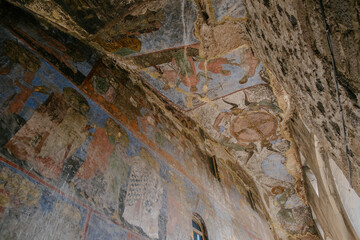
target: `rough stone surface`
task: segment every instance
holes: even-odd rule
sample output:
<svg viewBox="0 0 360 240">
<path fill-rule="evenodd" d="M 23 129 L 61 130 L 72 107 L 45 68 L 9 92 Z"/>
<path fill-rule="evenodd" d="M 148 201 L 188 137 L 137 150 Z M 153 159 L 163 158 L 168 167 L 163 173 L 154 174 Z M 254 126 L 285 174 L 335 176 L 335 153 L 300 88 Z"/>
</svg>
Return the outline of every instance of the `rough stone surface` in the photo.
<svg viewBox="0 0 360 240">
<path fill-rule="evenodd" d="M 267 5 L 263 2 L 255 1 L 244 1 L 249 16 L 246 26 L 257 54 L 271 70 L 293 100 L 294 110 L 300 113 L 303 120 L 310 129 L 319 138 L 331 157 L 335 159 L 340 168 L 348 175 L 347 164 L 344 152 L 342 125 L 333 78 L 333 72 L 330 54 L 322 21 L 320 8 L 318 2 L 306 1 L 295 1 L 291 4 L 286 4 L 281 1 L 272 2 Z M 344 4 L 337 1 L 325 2 L 325 10 L 330 28 L 331 36 L 338 72 L 339 87 L 346 125 L 354 183 L 354 189 L 360 194 L 360 186 L 358 180 L 360 171 L 357 152 L 357 141 L 359 134 L 359 107 L 358 103 L 359 91 L 360 58 L 359 53 L 359 4 L 355 1 L 350 1 Z"/>
<path fill-rule="evenodd" d="M 348 165 L 344 151 L 344 138 L 341 117 L 333 77 L 333 69 L 324 26 L 318 1 L 291 1 L 291 3 L 280 1 L 243 1 L 248 13 L 246 27 L 256 54 L 274 74 L 273 86 L 285 90 L 277 95 L 278 99 L 290 99 L 291 112 L 293 116 L 289 116 L 287 125 L 292 133 L 294 142 L 300 151 L 302 166 L 308 165 L 315 175 L 318 181 L 320 200 L 311 193 L 308 199 L 321 226 L 324 235 L 333 239 L 356 239 L 356 234 L 350 225 L 356 227 L 357 223 L 351 220 L 351 224 L 342 208 L 343 202 L 333 198 L 334 179 L 325 175 L 331 172 L 328 159 L 333 159 L 348 180 L 349 176 Z M 359 94 L 359 65 L 360 61 L 359 48 L 359 3 L 355 1 L 324 1 L 326 18 L 329 25 L 331 37 L 338 74 L 340 97 L 344 113 L 351 166 L 353 188 L 359 196 L 360 191 L 359 172 L 360 173 L 358 148 L 359 124 L 358 120 L 360 114 L 358 102 Z M 327 206 L 321 207 L 325 201 L 330 203 L 332 210 Z M 314 191 L 307 184 L 307 193 Z M 337 214 L 343 217 L 331 217 Z M 315 154 L 317 150 L 322 153 Z"/>
</svg>

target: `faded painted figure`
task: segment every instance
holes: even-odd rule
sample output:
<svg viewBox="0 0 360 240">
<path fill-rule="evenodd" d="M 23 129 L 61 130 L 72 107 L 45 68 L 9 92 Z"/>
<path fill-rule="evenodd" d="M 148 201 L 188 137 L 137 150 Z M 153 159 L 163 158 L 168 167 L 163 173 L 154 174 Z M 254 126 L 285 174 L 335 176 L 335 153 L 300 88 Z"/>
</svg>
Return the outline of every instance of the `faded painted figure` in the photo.
<svg viewBox="0 0 360 240">
<path fill-rule="evenodd" d="M 253 54 L 251 48 L 244 48 L 246 49 L 241 48 L 242 51 L 240 55 L 241 60 L 241 64 L 239 66 L 243 68 L 244 72 L 244 77 L 238 82 L 241 84 L 243 84 L 247 82 L 249 78 L 254 76 L 255 75 L 256 69 L 260 62 Z"/>
<path fill-rule="evenodd" d="M 48 98 L 45 103 L 40 106 L 29 120 L 10 140 L 5 146 L 16 158 L 24 161 L 28 161 L 33 168 L 43 176 L 52 179 L 56 179 L 60 176 L 65 159 L 71 156 L 81 145 L 86 139 L 89 133 L 87 122 L 85 115 L 89 110 L 89 106 L 85 98 L 73 88 L 63 88 L 63 94 L 57 93 L 52 93 Z"/>
<path fill-rule="evenodd" d="M 89 145 L 85 161 L 79 169 L 73 181 L 76 187 L 84 197 L 86 196 L 102 208 L 105 208 L 113 214 L 117 210 L 119 202 L 120 189 L 123 184 L 125 184 L 128 177 L 128 165 L 131 160 L 126 153 L 126 148 L 129 143 L 127 132 L 111 118 L 108 118 L 106 122 L 105 129 L 101 127 L 97 127 L 92 140 Z"/>
<path fill-rule="evenodd" d="M 39 184 L 22 175 L 11 170 L 7 167 L 3 167 L 0 163 L 0 239 L 9 239 L 13 240 L 18 239 L 81 239 L 82 233 L 83 221 L 84 217 L 79 208 L 69 202 L 65 201 L 58 196 L 49 192 Z M 59 219 L 64 219 L 60 225 Z"/>
</svg>

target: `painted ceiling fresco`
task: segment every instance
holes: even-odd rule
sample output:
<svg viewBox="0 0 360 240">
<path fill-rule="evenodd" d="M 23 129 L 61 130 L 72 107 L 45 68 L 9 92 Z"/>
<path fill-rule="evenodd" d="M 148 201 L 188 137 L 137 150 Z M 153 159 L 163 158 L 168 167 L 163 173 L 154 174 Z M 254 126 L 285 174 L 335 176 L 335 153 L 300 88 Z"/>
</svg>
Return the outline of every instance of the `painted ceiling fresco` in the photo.
<svg viewBox="0 0 360 240">
<path fill-rule="evenodd" d="M 234 92 L 263 82 L 261 75 L 263 68 L 261 63 L 253 57 L 252 49 L 244 47 L 231 51 L 223 56 L 205 61 L 199 52 L 201 42 L 195 32 L 195 22 L 198 16 L 199 3 L 195 1 L 181 0 L 157 0 L 141 3 L 132 2 L 126 3 L 110 2 L 104 5 L 94 1 L 88 2 L 89 7 L 84 7 L 79 1 L 68 1 L 54 1 L 53 8 L 61 8 L 64 19 L 76 13 L 85 17 L 81 18 L 76 16 L 68 23 L 76 24 L 76 29 L 80 28 L 88 34 L 84 39 L 93 43 L 107 52 L 133 60 L 143 68 L 143 76 L 151 87 L 160 94 L 164 96 L 177 107 L 182 110 L 187 111 L 197 107 L 205 103 Z M 228 19 L 236 20 L 245 18 L 246 13 L 241 1 L 226 1 L 212 0 L 211 5 L 211 18 L 218 22 Z M 36 9 L 49 7 L 41 3 L 29 3 L 29 7 Z M 54 40 L 51 47 L 63 47 Z M 118 10 L 108 15 L 106 9 Z M 94 15 L 94 9 L 100 10 Z"/>
<path fill-rule="evenodd" d="M 264 70 L 261 64 L 253 55 L 250 48 L 244 47 L 235 50 L 222 57 L 206 61 L 199 56 L 198 45 L 193 45 L 188 47 L 166 50 L 152 54 L 145 55 L 135 58 L 135 61 L 146 66 L 143 71 L 143 75 L 147 82 L 157 91 L 182 110 L 188 111 L 208 102 L 251 86 L 264 82 L 260 76 L 262 71 Z"/>
<path fill-rule="evenodd" d="M 137 38 L 141 44 L 141 49 L 136 53 L 131 53 L 123 48 L 113 54 L 118 54 L 122 51 L 130 53 L 127 57 L 135 61 L 142 68 L 142 75 L 151 87 L 161 95 L 165 96 L 168 100 L 181 110 L 188 111 L 208 102 L 248 87 L 262 83 L 261 72 L 264 70 L 261 63 L 254 57 L 251 49 L 245 46 L 234 50 L 223 56 L 209 60 L 202 58 L 199 52 L 200 41 L 195 32 L 194 25 L 197 17 L 198 9 L 193 1 L 178 1 L 174 0 L 167 1 L 167 5 L 163 8 L 164 14 L 164 18 L 160 25 L 158 30 L 146 33 L 140 33 Z M 220 22 L 226 18 L 237 19 L 245 17 L 245 10 L 240 1 L 212 1 L 213 6 L 212 11 L 215 19 Z"/>
<path fill-rule="evenodd" d="M 220 233 L 212 226 L 209 231 L 212 236 L 229 238 L 240 234 L 252 239 L 272 239 L 269 228 L 257 229 L 258 225 L 267 224 L 250 206 L 239 184 L 226 190 L 214 179 L 200 159 L 205 157 L 197 150 L 194 141 L 184 137 L 179 130 L 161 115 L 161 111 L 147 101 L 144 92 L 130 81 L 125 71 L 107 66 L 99 60 L 90 48 L 79 49 L 78 55 L 72 56 L 65 54 L 74 39 L 60 33 L 57 39 L 52 38 L 40 28 L 36 28 L 30 23 L 0 26 L 1 63 L 0 68 L 0 129 L 1 133 L 0 152 L 0 238 L 9 239 L 65 238 L 74 239 L 187 239 L 191 225 L 187 224 L 192 212 L 196 211 L 206 219 L 209 227 L 220 223 L 211 220 L 224 222 L 227 227 Z M 223 193 L 210 198 L 203 193 L 203 188 L 211 188 Z M 234 207 L 243 216 L 252 216 L 250 220 L 236 217 L 229 209 Z M 234 180 L 225 170 L 220 170 L 229 184 Z M 236 206 L 229 207 L 236 202 Z"/>
<path fill-rule="evenodd" d="M 165 97 L 177 107 L 184 111 L 188 111 L 210 101 L 237 91 L 264 82 L 260 76 L 263 69 L 262 65 L 253 55 L 252 50 L 248 47 L 243 47 L 236 49 L 221 57 L 209 60 L 202 58 L 199 52 L 200 40 L 195 34 L 194 26 L 197 15 L 197 10 L 195 4 L 191 1 L 168 1 L 168 5 L 164 7 L 165 16 L 164 23 L 159 30 L 153 32 L 140 35 L 139 40 L 141 41 L 142 47 L 138 57 L 132 57 L 137 54 L 127 55 L 132 59 L 141 67 L 143 67 L 142 74 L 144 78 L 153 89 Z M 221 21 L 226 18 L 237 19 L 245 17 L 245 11 L 240 1 L 212 1 L 213 5 L 212 10 L 214 17 L 217 21 Z"/>
<path fill-rule="evenodd" d="M 246 15 L 246 10 L 244 6 L 242 1 L 234 0 L 222 1 L 224 0 L 212 0 L 210 1 L 211 5 L 211 10 L 213 14 L 213 18 L 218 22 L 224 21 L 226 19 L 224 18 L 236 19 L 240 19 L 245 17 Z"/>
<path fill-rule="evenodd" d="M 273 221 L 276 225 L 284 227 L 290 231 L 295 233 L 299 230 L 314 232 L 315 231 L 308 226 L 311 215 L 308 208 L 300 198 L 295 190 L 295 179 L 291 174 L 287 167 L 287 153 L 290 148 L 290 143 L 281 133 L 280 126 L 282 119 L 282 111 L 279 107 L 273 94 L 271 89 L 268 84 L 260 84 L 255 86 L 245 89 L 202 106 L 190 112 L 193 118 L 200 121 L 211 137 L 226 147 L 231 153 L 237 157 L 239 164 L 250 171 L 261 187 L 261 191 L 267 208 L 277 216 Z M 303 221 L 298 221 L 295 219 L 303 219 Z"/>
<path fill-rule="evenodd" d="M 315 233 L 314 229 L 311 225 L 311 214 L 308 207 L 296 192 L 294 172 L 287 170 L 287 152 L 290 148 L 290 143 L 281 133 L 282 112 L 269 85 L 269 76 L 259 60 L 254 57 L 252 49 L 245 45 L 221 56 L 211 59 L 202 59 L 200 52 L 200 40 L 196 43 L 190 42 L 184 42 L 183 46 L 174 45 L 174 47 L 166 49 L 166 43 L 161 51 L 130 57 L 142 68 L 141 74 L 154 91 L 163 96 L 171 103 L 190 116 L 203 127 L 210 137 L 224 146 L 238 159 L 238 164 L 248 170 L 257 181 L 268 211 L 277 217 L 272 220 L 277 227 L 281 226 L 293 234 L 306 232 Z M 245 11 L 240 1 L 211 1 L 212 18 L 218 23 L 228 18 L 233 20 L 245 18 Z M 180 33 L 186 40 L 188 32 Z M 195 23 L 190 23 L 192 27 Z"/>
<path fill-rule="evenodd" d="M 195 34 L 194 26 L 199 10 L 195 2 L 186 0 L 150 1 L 144 5 L 141 1 L 114 2 L 108 0 L 101 10 L 97 1 L 92 1 L 88 8 L 75 1 L 53 0 L 61 9 L 60 16 L 76 15 L 72 20 L 102 49 L 105 54 L 130 60 L 136 65 L 142 83 L 141 87 L 130 80 L 128 72 L 105 61 L 97 51 L 73 37 L 63 34 L 54 28 L 37 28 L 30 22 L 6 23 L 0 28 L 1 40 L 0 96 L 1 116 L 0 180 L 4 182 L 15 178 L 34 183 L 28 187 L 33 189 L 25 208 L 14 209 L 10 189 L 4 189 L 6 202 L 0 209 L 0 231 L 3 215 L 10 219 L 17 215 L 35 219 L 39 214 L 46 215 L 50 223 L 54 215 L 63 215 L 70 219 L 68 229 L 72 239 L 115 239 L 119 236 L 129 239 L 182 239 L 189 237 L 178 226 L 186 226 L 189 214 L 196 210 L 206 219 L 209 226 L 225 226 L 220 233 L 210 228 L 210 233 L 218 239 L 233 239 L 237 236 L 244 236 L 248 239 L 272 239 L 272 235 L 266 227 L 258 228 L 264 221 L 249 204 L 250 194 L 246 190 L 232 184 L 239 176 L 233 176 L 233 171 L 244 178 L 240 181 L 254 182 L 277 234 L 285 239 L 289 235 L 311 235 L 316 233 L 310 210 L 303 197 L 297 191 L 298 176 L 288 167 L 290 143 L 281 130 L 283 114 L 270 87 L 268 71 L 255 56 L 250 46 L 244 45 L 224 54 L 210 59 L 202 58 L 200 41 Z M 210 0 L 211 20 L 219 24 L 226 19 L 236 22 L 247 16 L 241 1 L 228 1 Z M 204 153 L 212 142 L 219 143 L 227 154 L 235 157 L 236 162 L 232 162 L 222 155 L 220 176 L 227 190 L 206 169 L 208 157 Z M 202 194 L 203 189 L 214 189 L 215 198 Z M 176 121 L 169 120 L 165 109 L 169 110 Z M 164 101 L 160 107 L 155 97 Z M 74 216 L 68 216 L 68 212 L 75 212 Z M 11 232 L 3 232 L 7 238 Z M 219 154 L 213 149 L 212 156 Z"/>
<path fill-rule="evenodd" d="M 105 50 L 120 56 L 131 56 L 148 53 L 181 46 L 194 44 L 198 41 L 193 34 L 194 30 L 194 23 L 197 16 L 197 12 L 195 2 L 189 1 L 167 0 L 169 1 L 154 1 L 153 6 L 146 6 L 149 11 L 137 12 L 132 12 L 130 6 L 128 12 L 123 12 L 124 17 L 122 20 L 108 23 L 105 27 L 99 29 L 94 40 L 102 46 Z M 122 12 L 125 7 L 121 6 Z"/>
</svg>

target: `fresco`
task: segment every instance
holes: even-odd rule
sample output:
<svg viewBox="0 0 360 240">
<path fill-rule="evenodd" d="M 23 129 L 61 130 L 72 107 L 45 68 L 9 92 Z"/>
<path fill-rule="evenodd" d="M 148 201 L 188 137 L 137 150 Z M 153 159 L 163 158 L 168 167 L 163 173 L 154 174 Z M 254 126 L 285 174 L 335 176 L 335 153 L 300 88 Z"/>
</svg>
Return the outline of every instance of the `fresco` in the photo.
<svg viewBox="0 0 360 240">
<path fill-rule="evenodd" d="M 308 224 L 312 222 L 311 218 L 311 214 L 307 208 L 303 203 L 297 196 L 297 195 L 294 191 L 290 189 L 286 189 L 284 192 L 276 194 L 274 198 L 274 202 L 273 202 L 276 207 L 276 212 L 277 220 L 281 226 L 287 229 L 293 234 L 295 234 L 300 230 L 304 233 L 316 234 L 316 231 L 313 224 Z M 302 221 L 298 221 L 297 219 L 303 219 Z"/>
<path fill-rule="evenodd" d="M 94 34 L 98 31 L 103 28 L 111 21 L 116 17 L 121 16 L 133 6 L 137 4 L 132 1 L 108 2 L 105 4 L 101 5 L 96 1 L 91 0 L 85 3 L 81 1 L 77 0 L 73 1 L 59 0 L 54 0 L 65 12 L 73 16 L 76 23 L 83 28 L 89 33 Z"/>
<path fill-rule="evenodd" d="M 0 228 L 5 230 L 0 232 L 5 238 L 16 239 L 63 239 L 96 239 L 103 237 L 110 239 L 165 239 L 167 235 L 182 239 L 191 232 L 191 212 L 198 211 L 209 219 L 216 206 L 222 208 L 218 203 L 207 201 L 208 197 L 199 186 L 216 189 L 220 193 L 221 185 L 207 169 L 208 165 L 198 160 L 207 157 L 195 148 L 194 138 L 184 136 L 179 127 L 161 115 L 161 111 L 147 101 L 145 92 L 128 79 L 128 73 L 123 70 L 110 67 L 101 62 L 96 64 L 79 86 L 77 81 L 71 81 L 63 76 L 70 76 L 58 70 L 46 61 L 39 53 L 43 53 L 33 36 L 26 39 L 35 44 L 30 48 L 11 32 L 23 33 L 30 30 L 26 30 L 1 27 L 0 47 L 1 51 L 1 87 L 0 100 L 1 105 L 0 126 L 1 137 L 0 154 Z M 187 126 L 193 126 L 188 117 L 178 115 Z M 227 221 L 227 209 L 219 217 Z M 186 227 L 179 229 L 176 223 L 184 223 Z M 223 195 L 218 194 L 215 201 L 221 201 Z M 257 219 L 260 224 L 267 224 L 261 219 Z M 204 204 L 198 205 L 199 198 Z M 70 66 L 79 66 L 71 62 Z M 185 178 L 189 175 L 192 181 Z"/>
<path fill-rule="evenodd" d="M 284 227 L 289 231 L 295 234 L 301 230 L 302 234 L 307 232 L 314 233 L 312 222 L 309 209 L 298 197 L 294 189 L 295 179 L 289 172 L 286 165 L 287 159 L 286 153 L 290 148 L 290 142 L 284 138 L 280 130 L 280 124 L 282 120 L 282 111 L 278 105 L 270 87 L 266 84 L 260 84 L 255 86 L 245 89 L 214 101 L 210 104 L 204 105 L 194 110 L 190 111 L 190 115 L 202 123 L 210 136 L 228 148 L 229 152 L 237 156 L 237 162 L 243 167 L 251 171 L 256 180 L 263 185 L 259 190 L 264 197 L 268 211 L 277 216 L 277 220 L 274 224 Z"/>
<path fill-rule="evenodd" d="M 127 193 L 125 199 L 125 206 L 123 216 L 129 223 L 138 226 L 147 226 L 142 230 L 149 236 L 153 238 L 158 238 L 158 218 L 153 216 L 158 216 L 162 203 L 162 197 L 161 197 L 163 190 L 161 180 L 158 174 L 159 169 L 158 164 L 154 158 L 150 155 L 146 158 L 151 161 L 145 162 L 138 158 L 134 159 L 129 179 Z"/>
<path fill-rule="evenodd" d="M 196 211 L 205 219 L 212 237 L 219 239 L 272 239 L 265 221 L 255 211 L 263 212 L 270 218 L 276 232 L 296 235 L 314 231 L 309 209 L 300 197 L 302 184 L 292 176 L 289 154 L 290 143 L 281 132 L 282 113 L 270 88 L 268 73 L 249 46 L 237 47 L 245 41 L 243 21 L 247 17 L 242 1 L 209 0 L 205 1 L 180 0 L 122 1 L 73 0 L 25 1 L 10 0 L 39 15 L 41 21 L 19 14 L 19 19 L 1 20 L 0 57 L 0 146 L 1 162 L 7 163 L 42 186 L 63 196 L 64 202 L 58 199 L 52 201 L 54 213 L 45 213 L 39 209 L 34 209 L 35 223 L 41 226 L 47 221 L 54 225 L 66 222 L 56 234 L 58 238 L 63 230 L 69 233 L 69 238 L 187 239 L 191 230 L 191 214 Z M 9 238 L 21 239 L 24 233 L 31 236 L 31 230 L 25 226 L 14 233 L 17 222 L 23 222 L 5 214 L 1 221 L 3 225 L 10 224 Z M 4 184 L 4 209 L 11 205 L 9 185 Z M 47 21 L 80 38 L 81 42 L 49 25 Z M 35 200 L 40 192 L 26 182 L 32 194 L 25 193 Z M 227 37 L 228 32 L 238 31 L 239 42 Z M 75 220 L 67 220 L 68 214 L 64 209 L 74 212 Z M 74 205 L 86 208 L 86 214 L 78 213 Z M 47 238 L 49 227 L 38 231 Z M 199 41 L 194 34 L 200 31 L 204 37 Z M 101 56 L 85 44 L 93 46 L 101 52 Z M 21 181 L 16 178 L 19 186 L 25 188 Z M 18 203 L 24 206 L 28 204 L 22 200 Z M 213 227 L 224 226 L 220 231 Z M 213 174 L 218 167 L 220 174 Z M 204 60 L 202 56 L 213 56 Z"/>
<path fill-rule="evenodd" d="M 174 104 L 178 107 L 187 111 L 195 108 L 203 104 L 248 87 L 263 83 L 260 72 L 264 70 L 261 63 L 254 57 L 250 48 L 246 47 L 242 47 L 231 52 L 222 57 L 206 61 L 199 56 L 198 44 L 184 48 L 180 48 L 142 56 L 135 58 L 136 62 L 145 67 L 143 71 L 143 76 L 153 88 L 170 100 Z"/>
<path fill-rule="evenodd" d="M 126 13 L 123 19 L 119 19 L 119 21 L 110 23 L 104 29 L 100 29 L 96 35 L 94 39 L 99 44 L 107 51 L 115 54 L 116 55 L 124 56 L 133 54 L 137 54 L 147 50 L 143 48 L 146 47 L 146 42 L 140 38 L 144 35 L 156 35 L 156 33 L 162 26 L 163 21 L 166 17 L 163 8 L 155 11 L 146 11 L 143 13 L 130 13 Z M 161 5 L 160 3 L 160 6 L 156 6 L 158 9 Z M 120 9 L 123 11 L 125 9 Z"/>
<path fill-rule="evenodd" d="M 138 132 L 151 142 L 156 144 L 159 148 L 165 151 L 182 164 L 184 164 L 184 158 L 190 154 L 185 138 L 177 127 L 171 122 L 167 120 L 162 114 L 162 110 L 158 107 L 150 105 L 146 100 L 145 92 L 137 86 L 132 83 L 128 78 L 128 73 L 115 67 L 108 67 L 102 63 L 98 63 L 80 87 L 90 98 L 98 102 L 114 116 L 126 124 L 132 129 Z M 187 124 L 191 124 L 186 116 L 180 115 L 178 117 Z"/>
<path fill-rule="evenodd" d="M 90 19 L 75 19 L 79 25 L 90 33 L 95 30 L 96 34 L 93 40 L 99 44 L 107 51 L 117 55 L 130 57 L 170 49 L 193 45 L 200 42 L 194 34 L 194 27 L 198 14 L 199 10 L 194 1 L 186 0 L 168 0 L 166 1 L 161 0 L 157 1 L 150 1 L 147 6 L 141 6 L 145 3 L 131 2 L 127 4 L 121 3 L 113 3 L 113 11 L 118 13 L 104 14 L 103 9 L 94 16 L 86 11 L 91 11 L 90 7 L 85 7 L 78 3 L 68 4 L 60 3 L 67 12 L 76 16 L 76 14 L 71 12 L 71 5 L 86 15 Z M 227 18 L 237 20 L 245 17 L 246 11 L 241 1 L 237 1 L 211 0 L 210 3 L 213 17 L 216 22 L 220 22 Z M 110 21 L 110 18 L 118 19 Z M 99 3 L 92 3 L 96 5 Z"/>
<path fill-rule="evenodd" d="M 97 105 L 77 90 L 74 84 L 67 80 L 32 51 L 20 42 L 10 41 L 16 37 L 2 27 L 3 36 L 2 45 L 6 54 L 3 58 L 6 65 L 1 69 L 6 69 L 11 61 L 10 70 L 5 72 L 0 78 L 9 86 L 16 86 L 16 81 L 21 81 L 30 91 L 22 101 L 17 100 L 17 88 L 1 93 L 1 132 L 7 133 L 2 138 L 2 145 L 0 151 L 3 156 L 34 174 L 48 183 L 65 189 L 67 194 L 74 195 L 82 202 L 100 211 L 109 217 L 113 217 L 119 221 L 125 218 L 131 228 L 143 228 L 142 233 L 153 238 L 160 238 L 159 233 L 158 219 L 163 200 L 161 183 L 159 175 L 160 167 L 150 172 L 146 163 L 151 162 L 152 166 L 156 167 L 157 161 L 149 151 Z M 12 54 L 6 51 L 9 43 L 13 50 L 25 52 L 21 55 L 32 59 L 36 64 L 28 66 L 26 61 L 17 58 L 19 54 Z M 119 198 L 124 192 L 123 206 L 119 208 Z M 31 81 L 26 78 L 27 71 L 33 73 Z M 147 187 L 150 181 L 158 191 Z M 142 202 L 142 209 L 138 209 L 137 201 Z M 137 215 L 129 214 L 133 211 L 140 211 Z M 48 221 L 52 221 L 50 215 Z"/>
<path fill-rule="evenodd" d="M 245 17 L 246 15 L 246 10 L 244 5 L 242 1 L 232 0 L 211 0 L 210 2 L 212 9 L 214 19 L 218 22 L 222 22 L 225 18 L 236 19 L 241 19 Z"/>
<path fill-rule="evenodd" d="M 111 109 L 113 115 L 125 122 L 129 123 L 135 120 L 140 114 L 141 108 L 147 106 L 147 102 L 145 100 L 145 94 L 139 87 L 134 85 L 129 79 L 129 74 L 125 71 L 116 67 L 110 68 L 105 65 L 101 62 L 98 62 L 94 67 L 92 71 L 88 76 L 88 77 L 83 83 L 80 88 L 87 93 L 89 97 L 99 102 L 107 109 Z"/>
<path fill-rule="evenodd" d="M 128 233 L 125 229 L 122 228 L 118 225 L 107 219 L 105 219 L 95 214 L 93 214 L 90 219 L 86 239 L 93 240 L 103 239 L 110 240 L 120 240 L 127 239 Z"/>
<path fill-rule="evenodd" d="M 45 238 L 50 239 L 82 239 L 83 232 L 87 210 L 81 206 L 65 198 L 60 194 L 48 188 L 7 164 L 0 162 L 0 228 L 0 238 L 5 239 L 41 239 Z"/>
<path fill-rule="evenodd" d="M 275 153 L 268 156 L 263 160 L 262 165 L 262 169 L 264 173 L 272 178 L 287 182 L 294 183 L 295 179 L 291 176 L 287 170 L 285 165 L 284 165 L 286 162 L 286 158 L 277 153 Z"/>
<path fill-rule="evenodd" d="M 197 17 L 197 9 L 195 4 L 193 1 L 185 0 L 167 0 L 165 5 L 161 11 L 163 12 L 163 15 L 156 31 L 142 33 L 137 37 L 141 43 L 141 50 L 134 55 L 149 53 L 167 49 L 190 45 L 194 44 L 199 42 L 194 35 L 194 24 Z"/>
<path fill-rule="evenodd" d="M 185 164 L 185 159 L 191 155 L 190 150 L 186 146 L 186 141 L 184 137 L 180 133 L 178 129 L 175 129 L 161 121 L 161 118 L 159 114 L 149 110 L 148 108 L 141 108 L 141 114 L 138 118 L 138 123 L 139 129 L 141 133 L 145 134 L 148 139 L 157 144 L 160 148 L 164 150 L 168 153 L 183 165 Z"/>
<path fill-rule="evenodd" d="M 16 24 L 12 24 L 6 23 L 8 28 L 21 39 L 25 40 L 29 46 L 39 53 L 42 57 L 46 59 L 49 64 L 56 67 L 57 70 L 65 76 L 71 79 L 77 85 L 81 84 L 89 73 L 97 59 L 98 58 L 96 52 L 91 48 L 87 46 L 77 39 L 63 33 L 55 28 L 51 27 L 44 28 L 35 27 L 35 25 L 28 21 L 19 18 Z M 27 61 L 28 63 L 32 63 L 32 61 Z"/>
<path fill-rule="evenodd" d="M 272 146 L 284 138 L 280 135 L 279 122 L 279 115 L 282 111 L 278 106 L 271 95 L 265 95 L 269 89 L 266 85 L 262 84 L 214 101 L 215 105 L 205 105 L 191 112 L 192 115 L 204 123 L 213 137 L 217 139 L 223 144 L 235 152 L 241 152 L 245 153 L 246 157 L 241 157 L 246 165 L 251 158 L 255 152 L 266 151 L 270 153 L 279 152 Z M 255 101 L 249 98 L 251 94 L 254 98 L 255 89 L 259 89 L 263 93 L 263 99 Z M 202 118 L 206 114 L 210 114 L 213 118 Z M 257 98 L 262 95 L 256 95 Z"/>
<path fill-rule="evenodd" d="M 194 1 L 184 0 L 155 0 L 146 2 L 144 1 L 131 1 L 109 2 L 105 4 L 95 1 L 89 0 L 86 4 L 81 1 L 74 1 L 70 2 L 62 0 L 54 0 L 48 5 L 52 5 L 58 9 L 57 14 L 61 15 L 65 18 L 71 18 L 71 20 L 66 20 L 68 25 L 77 25 L 73 28 L 78 30 L 80 35 L 87 41 L 91 41 L 104 50 L 118 56 L 131 56 L 159 51 L 165 49 L 193 44 L 199 42 L 194 35 L 194 23 L 197 17 L 197 9 Z M 55 20 L 57 16 L 52 16 Z M 80 18 L 78 14 L 82 14 Z"/>
<path fill-rule="evenodd" d="M 185 224 L 191 220 L 190 218 L 191 214 L 190 209 L 189 210 L 191 200 L 186 198 L 189 194 L 190 190 L 186 185 L 185 181 L 174 173 L 175 172 L 170 172 L 171 182 L 167 187 L 168 196 L 167 201 L 168 212 L 167 235 L 167 239 L 187 239 L 188 237 L 187 232 L 192 232 L 191 225 Z"/>
</svg>

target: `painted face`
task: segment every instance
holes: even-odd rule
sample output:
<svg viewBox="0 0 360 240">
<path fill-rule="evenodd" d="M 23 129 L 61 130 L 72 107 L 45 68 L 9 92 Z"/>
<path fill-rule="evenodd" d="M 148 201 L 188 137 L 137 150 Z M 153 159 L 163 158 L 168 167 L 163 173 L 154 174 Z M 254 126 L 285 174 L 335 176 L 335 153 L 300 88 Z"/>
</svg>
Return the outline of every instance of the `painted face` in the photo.
<svg viewBox="0 0 360 240">
<path fill-rule="evenodd" d="M 120 143 L 125 147 L 129 144 L 129 140 L 127 132 L 111 118 L 108 118 L 106 122 L 106 126 L 105 127 L 111 143 L 113 144 Z"/>
<path fill-rule="evenodd" d="M 78 92 L 74 89 L 69 87 L 67 87 L 63 89 L 64 96 L 67 102 L 76 110 L 83 114 L 86 114 L 90 109 L 90 107 L 86 99 Z"/>
</svg>

